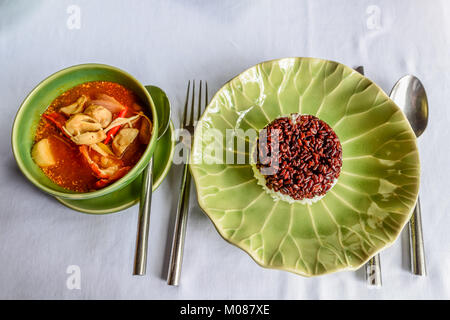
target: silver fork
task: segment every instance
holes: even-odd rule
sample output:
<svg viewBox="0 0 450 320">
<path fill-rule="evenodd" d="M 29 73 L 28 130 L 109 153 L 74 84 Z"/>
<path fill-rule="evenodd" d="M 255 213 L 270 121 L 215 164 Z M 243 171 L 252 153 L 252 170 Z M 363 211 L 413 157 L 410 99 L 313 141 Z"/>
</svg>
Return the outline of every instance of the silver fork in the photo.
<svg viewBox="0 0 450 320">
<path fill-rule="evenodd" d="M 182 142 L 188 146 L 186 149 L 188 153 L 186 163 L 184 164 L 179 201 L 178 202 L 177 213 L 173 237 L 167 282 L 170 285 L 178 285 L 181 271 L 185 238 L 189 207 L 189 201 L 191 181 L 191 175 L 189 171 L 189 166 L 190 150 L 192 146 L 194 131 L 194 119 L 198 120 L 202 113 L 202 104 L 204 109 L 208 101 L 208 88 L 206 80 L 205 85 L 204 103 L 202 103 L 202 82 L 200 79 L 198 97 L 197 116 L 194 117 L 195 109 L 195 79 L 192 82 L 192 93 L 190 89 L 191 85 L 191 81 L 188 81 L 188 84 L 184 109 L 182 127 L 189 132 L 190 138 L 188 142 L 183 138 Z M 191 103 L 189 108 L 189 98 L 191 94 Z M 190 109 L 190 115 L 188 119 L 188 112 Z"/>
</svg>

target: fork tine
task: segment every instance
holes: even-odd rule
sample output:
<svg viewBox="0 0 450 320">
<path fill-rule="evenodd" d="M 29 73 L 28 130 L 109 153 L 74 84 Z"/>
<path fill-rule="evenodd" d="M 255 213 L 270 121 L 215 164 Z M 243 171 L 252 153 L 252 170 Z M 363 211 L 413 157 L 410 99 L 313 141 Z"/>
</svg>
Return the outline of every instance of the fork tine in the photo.
<svg viewBox="0 0 450 320">
<path fill-rule="evenodd" d="M 193 83 L 192 88 L 192 97 L 190 109 L 190 120 L 188 124 L 192 126 L 194 124 L 194 120 L 195 102 L 195 80 L 193 80 L 192 83 Z"/>
<path fill-rule="evenodd" d="M 197 121 L 200 118 L 201 114 L 202 98 L 202 80 L 200 80 L 199 90 L 198 97 L 198 104 Z"/>
<path fill-rule="evenodd" d="M 185 127 L 187 124 L 187 119 L 188 103 L 189 99 L 190 85 L 190 81 L 189 79 L 188 83 L 186 95 L 184 110 L 182 123 L 182 127 Z"/>
</svg>

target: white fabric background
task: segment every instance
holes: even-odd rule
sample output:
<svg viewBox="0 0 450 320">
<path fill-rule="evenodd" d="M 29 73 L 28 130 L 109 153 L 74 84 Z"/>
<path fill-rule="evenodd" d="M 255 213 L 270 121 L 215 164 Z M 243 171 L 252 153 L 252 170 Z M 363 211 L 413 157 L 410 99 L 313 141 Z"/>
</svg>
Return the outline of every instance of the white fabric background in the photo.
<svg viewBox="0 0 450 320">
<path fill-rule="evenodd" d="M 162 1 L 58 1 L 0 0 L 0 244 L 0 298 L 42 298 L 85 299 L 89 298 L 158 299 L 373 299 L 450 298 L 450 235 L 448 231 L 450 219 L 449 131 L 450 43 L 450 1 L 366 1 L 248 1 L 187 1 L 182 0 Z M 223 240 L 192 198 L 181 284 L 178 288 L 167 286 L 165 280 L 180 177 L 180 167 L 174 166 L 163 184 L 154 195 L 150 234 L 148 275 L 144 277 L 132 277 L 137 217 L 137 206 L 113 215 L 97 216 L 81 214 L 66 208 L 28 183 L 17 168 L 10 147 L 10 135 L 13 118 L 21 102 L 32 88 L 45 77 L 67 66 L 90 62 L 106 63 L 127 70 L 145 84 L 156 84 L 166 91 L 172 103 L 174 122 L 178 123 L 188 78 L 206 79 L 210 86 L 210 97 L 226 81 L 243 70 L 259 62 L 289 56 L 308 56 L 332 59 L 351 66 L 364 65 L 367 75 L 388 92 L 398 78 L 408 73 L 416 74 L 426 86 L 430 107 L 429 127 L 420 140 L 422 171 L 421 196 L 429 277 L 415 278 L 409 271 L 408 239 L 404 233 L 393 246 L 381 253 L 384 285 L 380 291 L 366 288 L 362 272 L 346 272 L 309 279 L 285 272 L 259 268 L 247 254 Z M 68 290 L 66 269 L 70 264 L 81 267 L 81 290 Z M 81 10 L 81 29 L 67 29 L 67 6 L 77 4 Z M 378 13 L 380 25 L 373 28 Z"/>
</svg>

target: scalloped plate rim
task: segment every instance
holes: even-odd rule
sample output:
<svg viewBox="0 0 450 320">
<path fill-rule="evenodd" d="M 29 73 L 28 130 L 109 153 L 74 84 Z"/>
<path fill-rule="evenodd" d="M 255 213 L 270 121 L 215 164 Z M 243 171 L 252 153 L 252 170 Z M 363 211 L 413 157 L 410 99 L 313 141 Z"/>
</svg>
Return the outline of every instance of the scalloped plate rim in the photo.
<svg viewBox="0 0 450 320">
<path fill-rule="evenodd" d="M 415 204 L 411 206 L 407 217 L 402 225 L 398 228 L 397 233 L 393 239 L 387 242 L 380 248 L 370 255 L 362 262 L 356 265 L 338 269 L 334 269 L 318 274 L 314 274 L 302 273 L 283 266 L 273 266 L 262 263 L 254 258 L 250 252 L 241 246 L 239 244 L 228 239 L 222 233 L 214 220 L 206 210 L 204 207 L 203 201 L 199 195 L 198 184 L 195 171 L 191 166 L 193 154 L 191 151 L 189 168 L 196 188 L 196 194 L 199 207 L 212 223 L 219 235 L 227 242 L 242 250 L 258 265 L 266 269 L 269 269 L 285 271 L 298 275 L 309 278 L 346 271 L 354 271 L 359 269 L 367 263 L 371 259 L 382 251 L 392 246 L 399 237 L 404 228 L 409 221 L 415 208 Z M 283 60 L 298 59 L 319 60 L 325 62 L 330 62 L 345 66 L 362 77 L 368 79 L 381 93 L 383 95 L 393 103 L 397 109 L 401 111 L 397 104 L 389 97 L 381 87 L 369 78 L 364 75 L 359 74 L 357 71 L 345 64 L 332 60 L 320 58 L 308 57 L 295 57 L 291 56 L 263 61 L 251 66 L 238 74 L 223 84 L 212 97 L 209 102 L 210 103 L 219 95 L 223 87 L 232 81 L 238 78 L 243 74 L 258 66 L 268 63 L 275 63 Z M 417 177 L 416 194 L 414 203 L 416 203 L 419 195 L 420 179 L 420 174 Z M 198 121 L 199 124 L 203 119 L 209 106 L 209 103 Z M 411 130 L 413 130 L 409 122 L 403 112 L 401 112 Z M 418 150 L 417 137 L 414 141 L 415 148 Z M 418 162 L 418 171 L 420 172 L 420 158 Z"/>
</svg>

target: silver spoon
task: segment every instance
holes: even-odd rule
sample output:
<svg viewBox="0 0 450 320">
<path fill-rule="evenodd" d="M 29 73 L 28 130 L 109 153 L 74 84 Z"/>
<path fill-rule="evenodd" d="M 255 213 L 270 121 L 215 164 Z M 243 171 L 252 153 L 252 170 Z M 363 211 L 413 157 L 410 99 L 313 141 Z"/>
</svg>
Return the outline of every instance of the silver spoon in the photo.
<svg viewBox="0 0 450 320">
<path fill-rule="evenodd" d="M 424 87 L 417 77 L 410 75 L 406 75 L 397 82 L 391 92 L 390 97 L 401 109 L 405 114 L 417 138 L 426 130 L 429 115 L 427 97 Z M 418 197 L 414 211 L 409 223 L 410 243 L 411 264 L 412 272 L 417 275 L 426 276 L 426 266 L 422 228 L 420 202 Z"/>
<path fill-rule="evenodd" d="M 133 275 L 145 275 L 146 273 L 148 242 L 148 236 L 150 220 L 151 203 L 152 195 L 153 177 L 152 173 L 153 169 L 153 157 L 152 157 L 146 169 L 144 170 L 141 188 L 140 203 L 138 223 L 134 268 Z M 169 127 L 171 110 L 169 101 L 165 93 L 159 88 L 155 86 L 146 86 L 147 91 L 149 92 L 155 105 L 159 124 L 158 133 L 158 140 L 161 138 Z"/>
</svg>

